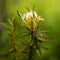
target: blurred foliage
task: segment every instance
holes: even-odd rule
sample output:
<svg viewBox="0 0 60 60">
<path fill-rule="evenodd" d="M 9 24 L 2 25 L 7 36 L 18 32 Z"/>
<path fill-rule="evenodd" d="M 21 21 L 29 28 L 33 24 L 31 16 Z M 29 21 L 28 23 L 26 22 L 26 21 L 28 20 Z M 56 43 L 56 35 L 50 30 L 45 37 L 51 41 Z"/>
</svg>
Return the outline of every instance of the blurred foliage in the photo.
<svg viewBox="0 0 60 60">
<path fill-rule="evenodd" d="M 20 10 L 18 11 L 22 14 L 28 11 L 24 8 L 27 7 L 29 7 L 31 10 L 34 5 L 36 6 L 35 11 L 37 11 L 37 13 L 43 17 L 44 17 L 45 21 L 42 25 L 41 23 L 41 28 L 40 26 L 41 30 L 45 29 L 43 30 L 47 30 L 50 32 L 48 33 L 49 39 L 51 42 L 46 44 L 47 43 L 43 43 L 42 45 L 47 46 L 49 49 L 47 51 L 43 49 L 42 48 L 43 60 L 60 60 L 60 0 L 0 0 L 0 54 L 4 54 L 8 51 L 10 47 L 13 47 L 11 46 L 12 44 L 11 40 L 10 42 L 11 38 L 11 37 L 7 37 L 8 36 L 6 35 L 10 33 L 9 32 L 8 29 L 10 28 L 6 29 L 8 28 L 4 26 L 6 25 L 2 26 L 1 23 L 3 22 L 7 24 L 8 24 L 7 21 L 9 19 L 13 20 L 11 19 L 14 18 L 15 20 L 19 20 L 18 15 L 17 17 L 17 12 L 15 11 Z M 17 31 L 16 35 L 18 35 L 19 34 L 17 30 L 19 30 L 20 31 L 20 35 L 19 36 L 18 36 L 20 39 L 17 40 L 17 43 L 20 44 L 19 46 L 18 44 L 18 48 L 20 46 L 22 47 L 26 45 L 24 44 L 23 44 L 22 40 L 23 38 L 20 38 L 20 36 L 21 35 L 24 35 L 26 33 L 22 33 L 22 29 L 23 30 L 26 32 L 24 27 L 23 29 L 23 27 L 19 25 L 19 24 L 23 25 L 22 24 L 18 22 L 19 23 L 15 24 L 19 26 L 15 28 L 19 28 L 18 27 L 20 28 L 15 30 Z M 12 54 L 4 56 L 2 56 L 1 55 L 0 60 L 13 60 L 14 53 L 12 53 Z M 18 57 L 23 56 L 23 54 L 21 53 L 17 53 L 19 56 Z M 39 59 L 38 56 L 36 56 L 37 60 Z M 19 42 L 19 41 L 22 42 L 21 44 Z M 6 37 L 8 38 L 7 40 Z M 20 60 L 23 58 L 21 57 L 21 59 Z"/>
</svg>

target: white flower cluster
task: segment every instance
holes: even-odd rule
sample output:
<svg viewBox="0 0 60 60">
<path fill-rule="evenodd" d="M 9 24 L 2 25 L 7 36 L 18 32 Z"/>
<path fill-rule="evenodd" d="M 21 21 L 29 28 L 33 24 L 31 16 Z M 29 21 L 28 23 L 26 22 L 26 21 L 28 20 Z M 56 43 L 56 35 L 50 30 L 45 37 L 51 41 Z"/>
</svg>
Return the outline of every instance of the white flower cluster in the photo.
<svg viewBox="0 0 60 60">
<path fill-rule="evenodd" d="M 37 28 L 37 24 L 40 22 L 44 21 L 44 19 L 40 16 L 38 16 L 36 12 L 30 11 L 31 12 L 27 12 L 27 13 L 23 15 L 22 19 L 26 26 L 31 29 L 32 26 L 34 30 L 35 29 Z"/>
<path fill-rule="evenodd" d="M 27 18 L 25 19 L 32 17 L 33 17 L 33 13 L 35 17 L 37 17 L 37 13 L 35 12 L 29 11 L 31 12 L 27 12 L 27 13 L 23 15 L 23 19 L 24 19 Z"/>
</svg>

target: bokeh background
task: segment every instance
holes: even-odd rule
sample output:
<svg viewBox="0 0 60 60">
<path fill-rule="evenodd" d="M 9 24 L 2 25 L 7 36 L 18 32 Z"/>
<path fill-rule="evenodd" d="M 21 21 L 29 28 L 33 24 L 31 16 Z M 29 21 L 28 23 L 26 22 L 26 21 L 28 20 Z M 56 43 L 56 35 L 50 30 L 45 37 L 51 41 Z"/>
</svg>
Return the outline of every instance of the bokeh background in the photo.
<svg viewBox="0 0 60 60">
<path fill-rule="evenodd" d="M 3 22 L 5 23 L 8 19 L 12 19 L 12 18 L 17 16 L 17 10 L 22 14 L 26 13 L 27 11 L 25 7 L 29 7 L 27 8 L 32 9 L 34 5 L 36 6 L 35 9 L 36 12 L 43 17 L 45 21 L 42 27 L 44 28 L 42 29 L 45 29 L 49 31 L 48 37 L 49 36 L 50 43 L 43 44 L 49 48 L 50 49 L 46 50 L 42 49 L 43 59 L 44 60 L 60 60 L 60 0 L 0 0 L 0 23 Z M 0 25 L 0 54 L 1 52 L 5 53 L 8 48 L 8 46 L 6 46 L 10 43 L 8 43 L 4 45 L 5 41 L 4 38 L 2 42 L 2 38 L 4 37 L 1 37 L 2 33 L 2 29 L 3 30 L 5 29 L 1 27 L 3 26 Z M 10 60 L 8 59 L 12 60 L 12 57 L 8 56 L 6 57 L 0 57 L 0 60 Z"/>
</svg>

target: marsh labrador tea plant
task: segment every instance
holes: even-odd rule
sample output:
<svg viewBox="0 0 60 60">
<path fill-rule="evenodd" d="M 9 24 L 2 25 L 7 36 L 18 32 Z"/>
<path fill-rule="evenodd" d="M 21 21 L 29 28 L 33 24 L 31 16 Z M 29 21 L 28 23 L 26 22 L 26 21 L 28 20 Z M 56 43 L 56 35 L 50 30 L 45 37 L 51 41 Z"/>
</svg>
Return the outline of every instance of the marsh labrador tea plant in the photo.
<svg viewBox="0 0 60 60">
<path fill-rule="evenodd" d="M 34 55 L 34 51 L 37 50 L 38 50 L 39 53 L 42 54 L 41 51 L 40 43 L 41 44 L 43 42 L 48 42 L 48 41 L 40 37 L 48 37 L 45 33 L 45 31 L 41 31 L 41 32 L 38 31 L 40 27 L 39 26 L 40 23 L 44 22 L 44 18 L 43 18 L 36 13 L 35 11 L 29 10 L 27 13 L 22 16 L 23 15 L 19 14 L 18 10 L 17 13 L 18 11 L 18 15 L 21 19 L 23 23 L 24 25 L 25 23 L 26 28 L 29 32 L 27 36 L 30 35 L 31 35 L 31 42 L 29 46 L 29 55 L 28 60 L 31 60 L 32 59 L 32 55 Z M 43 48 L 48 49 L 46 47 Z M 38 38 L 39 37 L 41 38 Z"/>
</svg>

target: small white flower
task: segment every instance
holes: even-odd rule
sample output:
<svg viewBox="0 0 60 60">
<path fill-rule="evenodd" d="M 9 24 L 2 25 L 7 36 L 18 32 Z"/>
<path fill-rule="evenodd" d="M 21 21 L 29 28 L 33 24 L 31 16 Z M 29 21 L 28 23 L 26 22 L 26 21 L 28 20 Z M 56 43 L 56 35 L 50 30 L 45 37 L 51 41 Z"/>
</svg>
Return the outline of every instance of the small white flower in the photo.
<svg viewBox="0 0 60 60">
<path fill-rule="evenodd" d="M 37 17 L 37 13 L 36 12 L 32 12 L 32 11 L 28 12 L 26 14 L 23 15 L 23 17 L 22 17 L 23 19 L 27 19 L 32 17 L 33 18 L 34 16 Z M 35 15 L 33 16 L 33 15 Z"/>
<path fill-rule="evenodd" d="M 38 16 L 36 12 L 34 12 L 34 16 L 37 17 Z"/>
<path fill-rule="evenodd" d="M 26 18 L 33 17 L 33 14 L 31 10 L 30 12 L 26 13 Z"/>
</svg>

